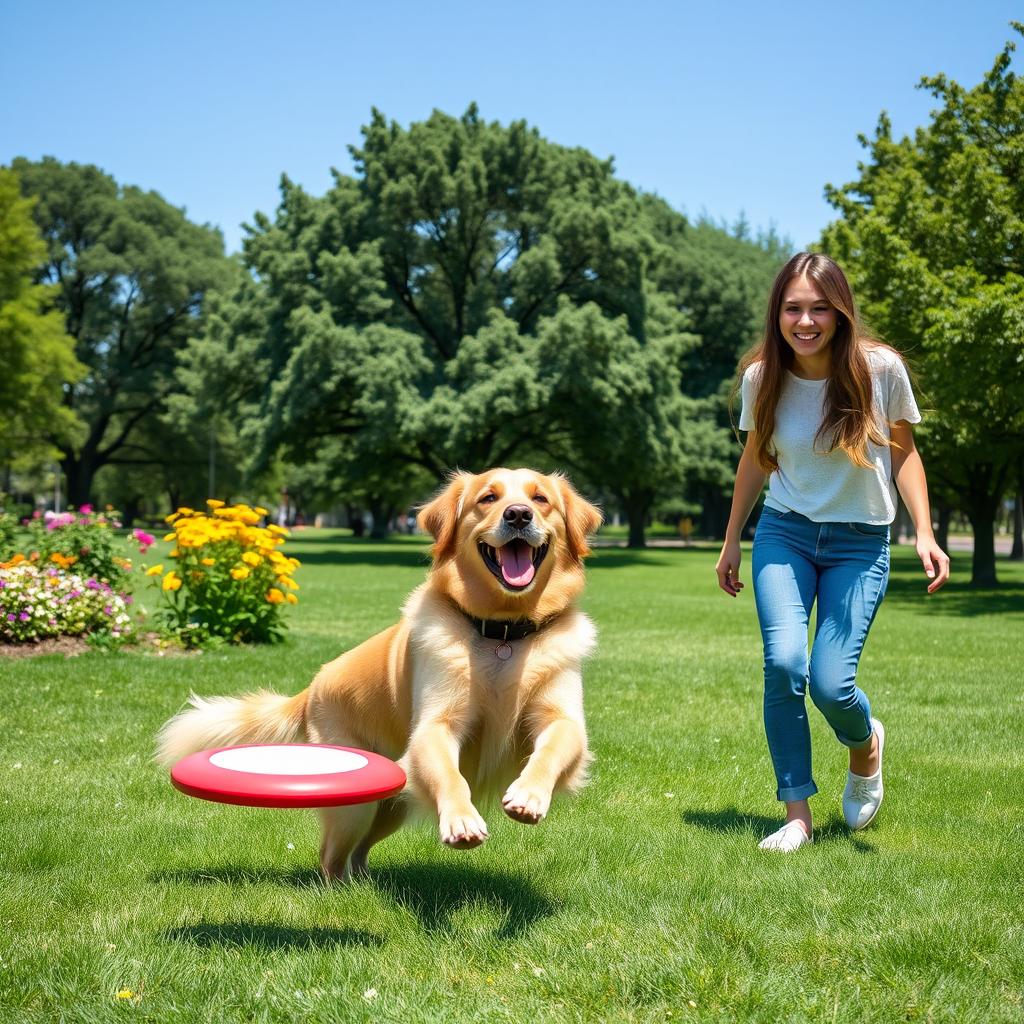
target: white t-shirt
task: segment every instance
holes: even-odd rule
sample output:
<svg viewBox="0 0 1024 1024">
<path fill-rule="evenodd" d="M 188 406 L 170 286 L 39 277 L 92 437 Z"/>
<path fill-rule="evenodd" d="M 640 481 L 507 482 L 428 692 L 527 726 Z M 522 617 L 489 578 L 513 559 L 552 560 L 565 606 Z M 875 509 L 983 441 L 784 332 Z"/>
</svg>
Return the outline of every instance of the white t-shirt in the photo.
<svg viewBox="0 0 1024 1024">
<path fill-rule="evenodd" d="M 856 522 L 875 525 L 889 525 L 896 515 L 896 490 L 892 475 L 891 447 L 867 443 L 872 469 L 857 466 L 839 449 L 827 454 L 812 447 L 822 420 L 827 380 L 804 380 L 787 371 L 777 410 L 773 443 L 780 468 L 770 474 L 766 505 L 783 512 L 792 510 L 816 522 Z M 917 424 L 921 418 L 904 363 L 896 354 L 885 348 L 869 349 L 867 355 L 872 377 L 873 409 L 883 435 L 890 437 L 890 423 L 902 420 Z M 755 428 L 753 409 L 759 374 L 759 363 L 746 370 L 741 387 L 742 406 L 739 427 L 745 431 Z"/>
</svg>

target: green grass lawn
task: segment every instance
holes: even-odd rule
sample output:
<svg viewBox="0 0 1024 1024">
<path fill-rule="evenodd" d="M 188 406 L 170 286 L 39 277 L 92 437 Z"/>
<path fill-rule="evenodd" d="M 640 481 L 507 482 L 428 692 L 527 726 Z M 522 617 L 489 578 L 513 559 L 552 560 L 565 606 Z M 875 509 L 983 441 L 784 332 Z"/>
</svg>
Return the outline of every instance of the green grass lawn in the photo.
<svg viewBox="0 0 1024 1024">
<path fill-rule="evenodd" d="M 911 551 L 903 548 L 862 662 L 861 681 L 887 728 L 886 802 L 877 827 L 853 837 L 841 823 L 845 754 L 814 709 L 816 843 L 792 857 L 762 853 L 755 845 L 781 818 L 760 718 L 760 646 L 751 591 L 732 602 L 716 589 L 711 548 L 596 551 L 584 604 L 600 629 L 599 651 L 585 671 L 588 721 L 596 762 L 590 786 L 576 800 L 560 799 L 539 828 L 522 827 L 489 806 L 490 842 L 474 852 L 442 849 L 432 820 L 407 829 L 375 848 L 373 879 L 342 888 L 321 885 L 316 868 L 318 829 L 314 812 L 229 807 L 186 798 L 150 760 L 155 731 L 189 693 L 227 694 L 265 685 L 292 694 L 306 685 L 320 664 L 395 620 L 405 594 L 423 578 L 425 545 L 417 537 L 380 544 L 343 539 L 338 531 L 305 531 L 288 549 L 303 560 L 301 604 L 291 611 L 290 639 L 281 646 L 171 658 L 145 652 L 0 660 L 0 1020 L 7 1022 L 142 1020 L 158 1022 L 283 1021 L 1021 1021 L 1024 1017 L 1024 754 L 1024 567 L 1000 561 L 1001 590 L 984 593 L 968 589 L 969 556 L 958 559 L 953 584 L 929 599 Z"/>
</svg>

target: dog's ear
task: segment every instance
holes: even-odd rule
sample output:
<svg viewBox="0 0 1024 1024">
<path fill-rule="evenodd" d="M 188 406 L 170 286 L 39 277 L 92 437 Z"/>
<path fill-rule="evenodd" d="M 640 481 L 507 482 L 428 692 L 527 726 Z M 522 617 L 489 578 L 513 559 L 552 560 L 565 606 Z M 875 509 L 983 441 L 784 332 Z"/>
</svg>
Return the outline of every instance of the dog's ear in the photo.
<svg viewBox="0 0 1024 1024">
<path fill-rule="evenodd" d="M 431 534 L 436 541 L 430 552 L 435 561 L 440 561 L 453 555 L 455 551 L 457 527 L 463 496 L 467 482 L 472 479 L 472 475 L 464 472 L 458 472 L 453 475 L 448 483 L 429 503 L 422 507 L 417 516 L 417 523 L 421 529 Z"/>
<path fill-rule="evenodd" d="M 602 513 L 598 508 L 581 497 L 565 477 L 557 474 L 553 477 L 559 490 L 565 512 L 568 545 L 570 552 L 575 559 L 581 560 L 591 552 L 587 541 L 588 536 L 596 531 L 603 521 Z"/>
</svg>

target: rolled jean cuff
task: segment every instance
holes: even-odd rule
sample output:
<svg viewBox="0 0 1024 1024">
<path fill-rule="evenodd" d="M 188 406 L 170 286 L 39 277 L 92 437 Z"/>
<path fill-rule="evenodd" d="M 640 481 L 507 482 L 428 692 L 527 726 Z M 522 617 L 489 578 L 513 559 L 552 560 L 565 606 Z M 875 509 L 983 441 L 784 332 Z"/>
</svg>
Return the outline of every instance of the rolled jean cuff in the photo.
<svg viewBox="0 0 1024 1024">
<path fill-rule="evenodd" d="M 871 725 L 869 733 L 866 739 L 859 741 L 854 741 L 842 734 L 836 732 L 837 739 L 845 746 L 851 749 L 860 749 L 870 745 L 874 732 L 873 724 Z"/>
<path fill-rule="evenodd" d="M 777 799 L 782 802 L 789 802 L 807 799 L 819 791 L 813 780 L 800 786 L 777 789 Z"/>
</svg>

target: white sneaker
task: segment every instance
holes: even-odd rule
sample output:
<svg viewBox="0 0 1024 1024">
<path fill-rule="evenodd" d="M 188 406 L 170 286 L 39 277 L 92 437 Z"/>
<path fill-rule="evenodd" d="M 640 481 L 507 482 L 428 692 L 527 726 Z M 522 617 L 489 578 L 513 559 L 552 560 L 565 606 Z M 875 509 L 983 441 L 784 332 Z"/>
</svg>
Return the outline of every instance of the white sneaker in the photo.
<svg viewBox="0 0 1024 1024">
<path fill-rule="evenodd" d="M 787 853 L 794 852 L 803 846 L 812 842 L 812 836 L 805 832 L 803 825 L 797 821 L 791 821 L 782 826 L 779 830 L 768 836 L 758 844 L 760 849 Z"/>
<path fill-rule="evenodd" d="M 883 801 L 882 758 L 885 740 L 885 731 L 880 721 L 872 717 L 872 726 L 878 737 L 879 768 L 872 776 L 866 777 L 849 773 L 843 797 L 843 811 L 846 823 L 851 830 L 856 831 L 866 828 L 875 818 Z"/>
</svg>

